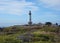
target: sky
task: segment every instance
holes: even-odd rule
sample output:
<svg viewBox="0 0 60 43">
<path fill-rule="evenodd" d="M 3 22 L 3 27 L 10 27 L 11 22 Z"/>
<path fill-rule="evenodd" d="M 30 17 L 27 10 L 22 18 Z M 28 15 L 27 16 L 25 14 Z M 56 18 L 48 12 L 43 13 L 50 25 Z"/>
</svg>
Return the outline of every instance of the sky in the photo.
<svg viewBox="0 0 60 43">
<path fill-rule="evenodd" d="M 27 24 L 29 21 L 29 15 L 28 15 L 30 10 L 31 10 L 32 16 L 32 22 L 35 23 L 43 23 L 47 22 L 58 23 L 60 24 L 60 0 L 0 0 L 0 26 L 4 26 L 2 27 L 6 26 L 17 25 Z"/>
</svg>

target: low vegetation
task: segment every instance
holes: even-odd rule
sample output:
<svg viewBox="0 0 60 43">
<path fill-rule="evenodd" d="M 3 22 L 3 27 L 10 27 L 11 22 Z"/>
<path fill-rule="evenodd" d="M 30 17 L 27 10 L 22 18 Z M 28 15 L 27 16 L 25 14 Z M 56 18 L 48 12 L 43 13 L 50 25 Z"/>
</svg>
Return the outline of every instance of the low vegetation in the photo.
<svg viewBox="0 0 60 43">
<path fill-rule="evenodd" d="M 16 26 L 6 27 L 2 28 L 4 29 L 0 28 L 0 43 L 29 43 L 27 42 L 32 43 L 60 43 L 60 31 L 59 33 L 60 29 L 60 26 L 52 26 L 50 22 L 50 24 L 50 25 L 47 26 L 48 23 L 49 24 L 48 22 L 46 25 L 42 26 L 43 27 L 39 26 L 30 26 L 32 27 L 26 26 Z M 23 38 L 22 41 L 19 37 L 19 39 L 16 37 L 22 36 L 20 35 L 26 36 L 25 41 Z M 25 33 L 29 33 L 31 36 L 26 35 Z M 29 41 L 26 39 L 29 38 Z"/>
</svg>

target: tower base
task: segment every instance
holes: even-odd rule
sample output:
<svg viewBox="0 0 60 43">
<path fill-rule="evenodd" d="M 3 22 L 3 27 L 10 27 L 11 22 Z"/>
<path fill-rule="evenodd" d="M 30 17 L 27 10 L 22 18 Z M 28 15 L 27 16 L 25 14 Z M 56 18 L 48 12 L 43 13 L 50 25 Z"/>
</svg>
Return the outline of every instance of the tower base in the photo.
<svg viewBox="0 0 60 43">
<path fill-rule="evenodd" d="M 32 23 L 32 22 L 28 22 L 28 23 L 31 27 Z"/>
</svg>

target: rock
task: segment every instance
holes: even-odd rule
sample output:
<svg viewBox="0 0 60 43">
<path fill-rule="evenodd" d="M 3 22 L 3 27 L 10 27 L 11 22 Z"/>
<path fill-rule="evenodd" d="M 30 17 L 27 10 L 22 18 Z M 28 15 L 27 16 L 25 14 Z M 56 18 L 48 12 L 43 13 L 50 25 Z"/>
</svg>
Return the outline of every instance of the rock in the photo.
<svg viewBox="0 0 60 43">
<path fill-rule="evenodd" d="M 17 38 L 19 39 L 23 41 L 24 42 L 28 42 L 32 40 L 30 39 L 34 36 L 31 34 L 23 34 L 25 35 L 21 35 Z"/>
</svg>

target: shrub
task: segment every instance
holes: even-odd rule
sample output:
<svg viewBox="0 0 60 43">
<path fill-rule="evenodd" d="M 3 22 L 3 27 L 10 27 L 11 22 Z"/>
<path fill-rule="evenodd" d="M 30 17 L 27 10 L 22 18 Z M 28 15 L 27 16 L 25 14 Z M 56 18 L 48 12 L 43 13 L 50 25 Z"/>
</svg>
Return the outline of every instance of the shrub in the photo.
<svg viewBox="0 0 60 43">
<path fill-rule="evenodd" d="M 41 41 L 48 41 L 51 40 L 51 41 L 54 41 L 54 36 L 53 35 L 49 35 L 49 34 L 34 34 L 34 37 L 37 37 L 36 39 Z M 39 37 L 39 38 L 38 38 Z"/>
<path fill-rule="evenodd" d="M 4 38 L 4 43 L 21 43 L 21 41 L 16 39 L 10 38 L 6 38 L 5 40 Z"/>
<path fill-rule="evenodd" d="M 45 25 L 51 26 L 53 24 L 50 22 L 46 22 Z"/>
</svg>

